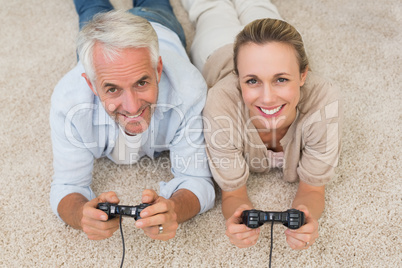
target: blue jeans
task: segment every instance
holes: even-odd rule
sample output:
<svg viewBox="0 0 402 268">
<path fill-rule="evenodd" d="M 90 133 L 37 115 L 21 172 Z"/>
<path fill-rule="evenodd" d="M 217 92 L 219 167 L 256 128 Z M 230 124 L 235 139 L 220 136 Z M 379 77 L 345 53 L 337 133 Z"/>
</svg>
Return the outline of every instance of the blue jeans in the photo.
<svg viewBox="0 0 402 268">
<path fill-rule="evenodd" d="M 127 11 L 133 14 L 144 18 L 151 22 L 155 22 L 165 26 L 177 34 L 185 48 L 186 45 L 185 36 L 181 25 L 174 14 L 171 6 L 169 0 L 133 0 L 133 8 Z M 102 12 L 107 12 L 113 10 L 114 8 L 108 0 L 73 0 L 79 17 L 79 28 L 81 29 L 86 23 L 92 19 L 95 14 Z"/>
</svg>

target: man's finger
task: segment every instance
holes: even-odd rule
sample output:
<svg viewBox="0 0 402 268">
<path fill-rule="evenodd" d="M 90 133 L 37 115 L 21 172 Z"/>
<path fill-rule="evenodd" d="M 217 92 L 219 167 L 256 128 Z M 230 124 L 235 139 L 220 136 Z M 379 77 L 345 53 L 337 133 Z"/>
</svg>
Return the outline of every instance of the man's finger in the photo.
<svg viewBox="0 0 402 268">
<path fill-rule="evenodd" d="M 142 203 L 151 203 L 155 201 L 159 196 L 158 195 L 154 190 L 150 189 L 145 189 L 142 194 Z"/>
<path fill-rule="evenodd" d="M 118 204 L 120 201 L 115 192 L 111 191 L 110 192 L 102 193 L 98 198 L 98 203 L 104 202 L 115 203 L 113 204 Z"/>
<path fill-rule="evenodd" d="M 101 221 L 106 221 L 108 218 L 107 214 L 104 212 L 91 206 L 88 203 L 88 206 L 85 206 L 83 212 L 83 216 L 90 219 Z"/>
</svg>

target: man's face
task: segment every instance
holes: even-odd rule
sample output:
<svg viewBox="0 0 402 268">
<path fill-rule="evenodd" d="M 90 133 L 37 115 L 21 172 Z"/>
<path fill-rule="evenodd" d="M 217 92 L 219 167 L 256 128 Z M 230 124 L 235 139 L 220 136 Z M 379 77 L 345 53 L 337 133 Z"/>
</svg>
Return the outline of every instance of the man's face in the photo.
<svg viewBox="0 0 402 268">
<path fill-rule="evenodd" d="M 112 61 L 104 58 L 101 45 L 96 44 L 94 51 L 94 64 L 96 79 L 94 86 L 85 74 L 83 74 L 88 83 L 95 95 L 99 97 L 106 111 L 125 131 L 128 135 L 135 135 L 146 131 L 150 123 L 153 110 L 153 106 L 157 103 L 158 87 L 162 71 L 162 62 L 160 58 L 156 69 L 152 66 L 149 50 L 145 48 L 130 48 L 122 50 L 119 57 Z"/>
</svg>

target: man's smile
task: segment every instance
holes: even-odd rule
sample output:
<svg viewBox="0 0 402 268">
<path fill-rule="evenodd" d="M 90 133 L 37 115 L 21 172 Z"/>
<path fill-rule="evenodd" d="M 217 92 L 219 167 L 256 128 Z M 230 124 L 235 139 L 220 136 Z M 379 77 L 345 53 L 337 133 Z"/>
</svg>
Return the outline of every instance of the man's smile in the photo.
<svg viewBox="0 0 402 268">
<path fill-rule="evenodd" d="M 137 118 L 141 116 L 144 112 L 145 110 L 148 106 L 144 107 L 143 107 L 138 114 L 134 115 L 131 116 L 126 114 L 122 114 L 123 116 L 128 118 L 131 119 Z"/>
</svg>

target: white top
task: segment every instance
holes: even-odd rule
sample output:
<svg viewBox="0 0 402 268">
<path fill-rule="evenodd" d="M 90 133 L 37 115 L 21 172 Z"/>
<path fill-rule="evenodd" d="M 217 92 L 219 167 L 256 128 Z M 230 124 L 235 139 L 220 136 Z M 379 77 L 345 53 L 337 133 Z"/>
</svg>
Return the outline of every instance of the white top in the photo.
<svg viewBox="0 0 402 268">
<path fill-rule="evenodd" d="M 141 141 L 142 133 L 133 136 L 127 135 L 125 131 L 119 126 L 118 136 L 116 141 L 116 145 L 113 149 L 109 157 L 113 161 L 118 164 L 132 164 L 137 163 L 140 158 L 146 154 L 141 148 Z"/>
</svg>

